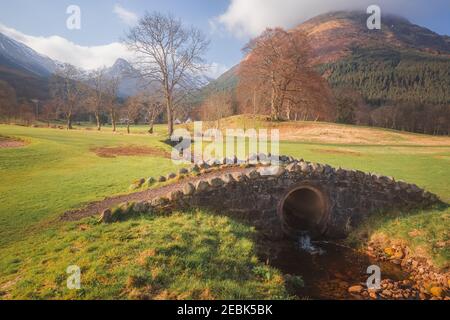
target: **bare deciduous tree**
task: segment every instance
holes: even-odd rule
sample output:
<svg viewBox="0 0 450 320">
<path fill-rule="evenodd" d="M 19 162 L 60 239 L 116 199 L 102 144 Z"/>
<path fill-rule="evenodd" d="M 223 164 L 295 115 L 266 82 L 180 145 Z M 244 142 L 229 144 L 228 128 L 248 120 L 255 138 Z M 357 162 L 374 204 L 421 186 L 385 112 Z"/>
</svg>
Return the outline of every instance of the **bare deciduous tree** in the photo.
<svg viewBox="0 0 450 320">
<path fill-rule="evenodd" d="M 82 83 L 80 71 L 75 67 L 69 64 L 65 64 L 62 68 L 56 71 L 50 82 L 51 94 L 55 100 L 59 102 L 59 108 L 62 112 L 67 123 L 67 129 L 72 129 L 72 122 L 74 114 L 76 113 L 81 106 L 81 101 L 86 89 L 86 85 Z"/>
<path fill-rule="evenodd" d="M 232 115 L 232 97 L 230 92 L 224 91 L 220 91 L 212 94 L 208 96 L 202 107 L 202 113 L 203 113 L 202 117 L 204 120 L 217 121 L 217 128 L 220 129 L 220 120 L 225 117 Z"/>
<path fill-rule="evenodd" d="M 58 103 L 55 99 L 51 99 L 44 102 L 41 114 L 43 119 L 47 122 L 47 127 L 50 127 L 50 124 L 51 120 L 57 119 L 58 107 Z"/>
<path fill-rule="evenodd" d="M 240 80 L 236 92 L 237 99 L 239 107 L 239 112 L 245 114 L 251 114 L 255 122 L 257 118 L 257 115 L 270 114 L 270 95 L 268 94 L 267 85 L 261 82 L 262 79 L 259 79 L 254 73 L 248 72 L 239 72 L 239 78 Z"/>
<path fill-rule="evenodd" d="M 16 94 L 15 90 L 7 83 L 4 81 L 0 80 L 0 119 L 3 118 L 7 120 L 7 122 L 10 122 L 16 108 L 17 103 Z"/>
<path fill-rule="evenodd" d="M 120 77 L 113 77 L 106 80 L 105 83 L 105 107 L 108 109 L 111 121 L 113 132 L 116 132 L 116 129 L 118 117 L 118 110 L 120 106 L 118 99 L 118 93 L 120 81 Z"/>
<path fill-rule="evenodd" d="M 149 128 L 148 133 L 153 135 L 154 129 L 154 125 L 156 120 L 162 113 L 164 108 L 163 99 L 157 91 L 152 94 L 148 94 L 144 93 L 140 95 L 140 99 L 146 114 L 146 118 L 149 124 Z"/>
<path fill-rule="evenodd" d="M 105 68 L 100 68 L 91 72 L 89 81 L 90 87 L 89 94 L 87 98 L 86 103 L 88 110 L 94 114 L 96 121 L 98 131 L 102 130 L 101 129 L 101 124 L 100 117 L 103 111 L 105 102 L 106 89 L 107 81 L 105 77 Z"/>
<path fill-rule="evenodd" d="M 204 63 L 202 57 L 208 47 L 209 43 L 201 32 L 197 29 L 193 27 L 187 28 L 180 21 L 169 14 L 165 15 L 156 13 L 146 13 L 137 26 L 131 29 L 128 33 L 125 42 L 130 50 L 134 51 L 138 57 L 135 62 L 135 66 L 150 83 L 155 82 L 162 88 L 164 95 L 167 112 L 168 130 L 170 136 L 173 132 L 173 115 L 175 103 L 175 95 L 177 88 L 185 88 L 192 87 L 192 83 L 195 82 L 196 76 L 205 69 Z"/>
<path fill-rule="evenodd" d="M 130 97 L 126 100 L 125 104 L 125 108 L 123 110 L 125 118 L 126 116 L 127 128 L 127 133 L 130 134 L 130 124 L 136 121 L 139 116 L 141 110 L 143 106 L 141 97 L 139 95 L 135 95 L 135 96 Z"/>
<path fill-rule="evenodd" d="M 317 104 L 326 105 L 325 98 L 332 97 L 324 81 L 313 69 L 310 62 L 310 49 L 306 35 L 298 30 L 289 32 L 279 28 L 265 30 L 262 35 L 250 41 L 244 50 L 248 54 L 240 67 L 240 85 L 249 88 L 254 88 L 249 94 L 256 94 L 255 83 L 262 90 L 270 94 L 270 113 L 272 120 L 280 120 L 284 111 L 290 118 L 292 109 L 297 106 L 308 106 Z"/>
</svg>

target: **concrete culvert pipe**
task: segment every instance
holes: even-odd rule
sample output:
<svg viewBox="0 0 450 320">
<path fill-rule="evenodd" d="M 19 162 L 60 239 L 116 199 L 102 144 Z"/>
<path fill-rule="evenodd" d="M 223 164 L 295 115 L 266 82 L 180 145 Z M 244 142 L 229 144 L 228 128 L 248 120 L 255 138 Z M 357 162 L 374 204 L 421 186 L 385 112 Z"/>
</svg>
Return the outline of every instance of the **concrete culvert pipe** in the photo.
<svg viewBox="0 0 450 320">
<path fill-rule="evenodd" d="M 326 230 L 329 213 L 329 208 L 327 196 L 322 190 L 315 186 L 308 184 L 302 184 L 290 189 L 285 195 L 279 203 L 278 212 L 284 232 L 289 236 L 293 237 L 297 237 L 301 234 L 307 232 L 313 238 L 319 238 L 323 236 Z"/>
</svg>

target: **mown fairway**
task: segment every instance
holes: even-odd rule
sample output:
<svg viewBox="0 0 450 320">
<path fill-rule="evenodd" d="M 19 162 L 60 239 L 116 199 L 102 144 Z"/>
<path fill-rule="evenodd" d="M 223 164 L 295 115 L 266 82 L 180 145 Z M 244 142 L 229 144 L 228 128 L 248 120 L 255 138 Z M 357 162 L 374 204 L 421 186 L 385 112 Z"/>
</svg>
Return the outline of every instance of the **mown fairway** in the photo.
<svg viewBox="0 0 450 320">
<path fill-rule="evenodd" d="M 83 203 L 109 196 L 113 194 L 127 192 L 132 180 L 145 176 L 156 176 L 167 173 L 175 168 L 169 158 L 151 156 L 106 158 L 100 157 L 92 150 L 99 147 L 124 146 L 145 146 L 170 152 L 170 147 L 159 141 L 165 138 L 160 135 L 152 136 L 136 135 L 130 136 L 105 132 L 77 130 L 72 131 L 49 129 L 34 129 L 10 126 L 0 126 L 0 135 L 18 137 L 30 143 L 24 147 L 0 149 L 0 166 L 2 182 L 0 186 L 0 243 L 7 243 L 23 237 L 25 230 L 40 223 L 56 217 L 68 209 L 75 208 Z"/>
<path fill-rule="evenodd" d="M 163 143 L 165 127 L 158 127 L 155 136 L 140 134 L 126 135 L 123 128 L 119 134 L 112 134 L 108 128 L 101 132 L 82 130 L 71 131 L 0 125 L 0 135 L 19 138 L 29 143 L 25 147 L 0 149 L 0 297 L 19 298 L 138 298 L 147 292 L 147 298 L 268 298 L 273 297 L 286 298 L 285 283 L 277 272 L 257 261 L 252 228 L 223 217 L 214 216 L 204 212 L 182 213 L 167 217 L 144 217 L 121 224 L 98 225 L 94 217 L 71 223 L 58 221 L 58 216 L 68 210 L 113 194 L 126 193 L 131 182 L 137 178 L 163 175 L 178 169 L 163 153 L 171 150 Z M 364 130 L 362 136 L 375 135 L 377 143 L 352 143 L 351 136 L 328 143 L 326 124 L 319 124 L 326 127 L 317 135 L 323 139 L 319 142 L 296 136 L 296 141 L 281 142 L 281 153 L 307 160 L 387 175 L 416 184 L 438 194 L 446 202 L 450 202 L 450 138 L 427 138 L 429 137 L 374 129 Z M 405 222 L 405 228 L 429 225 L 430 233 L 424 236 L 423 243 L 440 239 L 448 240 L 448 210 L 433 212 L 433 219 L 424 219 L 424 213 L 417 214 Z M 145 146 L 160 154 L 106 158 L 95 153 L 95 147 Z M 79 265 L 84 275 L 83 290 L 76 293 L 65 288 L 66 269 L 69 264 Z M 436 253 L 441 261 L 448 258 L 448 247 Z M 356 127 L 343 127 L 354 130 L 361 135 Z M 383 136 L 390 137 L 383 146 Z M 146 129 L 142 127 L 137 129 L 142 134 Z M 440 235 L 432 235 L 437 229 Z"/>
</svg>

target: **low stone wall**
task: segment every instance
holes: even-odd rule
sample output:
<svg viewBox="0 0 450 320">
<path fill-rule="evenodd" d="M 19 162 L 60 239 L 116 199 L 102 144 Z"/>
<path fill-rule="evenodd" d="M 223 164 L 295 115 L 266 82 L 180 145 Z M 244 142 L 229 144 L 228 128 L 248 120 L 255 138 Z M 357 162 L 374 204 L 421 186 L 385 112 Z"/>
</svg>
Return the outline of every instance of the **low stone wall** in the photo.
<svg viewBox="0 0 450 320">
<path fill-rule="evenodd" d="M 322 229 L 321 236 L 328 238 L 344 238 L 367 217 L 372 214 L 392 209 L 409 210 L 429 207 L 439 202 L 438 197 L 412 184 L 396 181 L 392 178 L 352 170 L 336 169 L 330 166 L 307 162 L 286 157 L 281 157 L 281 164 L 277 167 L 269 167 L 264 165 L 252 166 L 246 163 L 247 170 L 210 179 L 201 179 L 194 184 L 185 182 L 182 190 L 174 191 L 164 197 L 132 204 L 123 204 L 120 209 L 104 211 L 100 220 L 106 223 L 121 220 L 134 213 L 147 213 L 162 214 L 177 210 L 186 210 L 192 208 L 204 208 L 251 221 L 258 229 L 270 238 L 279 238 L 287 233 L 280 216 L 280 205 L 289 193 L 301 187 L 311 187 L 323 196 L 326 211 L 321 222 Z M 211 169 L 209 165 L 203 163 L 192 167 L 191 172 L 195 173 Z M 233 165 L 222 165 L 221 167 L 228 167 Z"/>
</svg>

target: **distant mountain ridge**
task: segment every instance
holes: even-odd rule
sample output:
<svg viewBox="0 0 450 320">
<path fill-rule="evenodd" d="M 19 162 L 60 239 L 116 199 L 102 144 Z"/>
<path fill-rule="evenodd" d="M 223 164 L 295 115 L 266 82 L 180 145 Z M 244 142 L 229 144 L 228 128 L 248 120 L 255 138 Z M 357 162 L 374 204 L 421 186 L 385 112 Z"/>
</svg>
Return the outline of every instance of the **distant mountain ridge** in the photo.
<svg viewBox="0 0 450 320">
<path fill-rule="evenodd" d="M 408 20 L 402 17 L 396 15 L 386 14 L 382 14 L 382 21 L 381 30 L 370 30 L 366 27 L 368 15 L 363 12 L 357 11 L 348 12 L 340 11 L 317 16 L 301 24 L 293 30 L 304 31 L 308 36 L 315 56 L 317 56 L 316 64 L 327 63 L 332 63 L 344 57 L 352 52 L 352 48 L 385 47 L 389 46 L 393 48 L 414 50 L 434 54 L 450 54 L 450 37 L 446 36 L 442 36 L 426 28 L 413 24 Z"/>
<path fill-rule="evenodd" d="M 113 66 L 110 67 L 105 70 L 105 74 L 106 78 L 120 77 L 120 81 L 118 93 L 118 96 L 124 98 L 134 95 L 141 91 L 143 88 L 143 80 L 138 71 L 127 61 L 124 59 L 120 58 L 116 60 Z"/>
<path fill-rule="evenodd" d="M 377 106 L 405 101 L 430 104 L 450 104 L 450 36 L 440 35 L 426 28 L 413 24 L 406 19 L 398 16 L 386 14 L 382 16 L 382 30 L 368 30 L 366 23 L 368 16 L 365 12 L 345 12 L 341 11 L 320 15 L 307 21 L 292 29 L 304 32 L 308 35 L 314 56 L 314 63 L 317 69 L 328 81 L 333 88 L 349 88 L 359 92 L 369 105 Z M 0 80 L 4 80 L 16 90 L 18 97 L 44 99 L 48 98 L 48 78 L 63 64 L 38 53 L 25 45 L 0 33 Z M 119 96 L 125 98 L 140 91 L 143 82 L 138 73 L 125 59 L 118 59 L 113 66 L 106 69 L 107 77 L 121 76 Z M 234 90 L 238 83 L 238 65 L 225 72 L 222 76 L 206 85 L 194 99 L 198 105 L 212 92 L 222 90 Z"/>
<path fill-rule="evenodd" d="M 359 92 L 369 105 L 377 106 L 385 104 L 402 103 L 450 104 L 450 36 L 440 35 L 426 28 L 413 24 L 403 17 L 386 14 L 382 16 L 382 30 L 369 30 L 366 24 L 368 16 L 365 12 L 356 11 L 348 12 L 341 11 L 320 15 L 301 24 L 291 30 L 304 32 L 308 35 L 313 55 L 313 63 L 333 88 L 348 88 Z M 227 88 L 232 91 L 238 83 L 238 65 L 204 88 L 198 100 L 219 88 Z"/>
<path fill-rule="evenodd" d="M 25 72 L 41 77 L 46 77 L 52 74 L 57 69 L 60 64 L 49 58 L 36 52 L 36 51 L 21 43 L 0 33 L 0 65 Z"/>
<path fill-rule="evenodd" d="M 54 72 L 59 68 L 63 68 L 64 64 L 41 54 L 21 43 L 1 33 L 0 34 L 0 80 L 4 80 L 15 89 L 18 97 L 44 100 L 49 97 L 49 79 Z M 137 93 L 141 88 L 142 79 L 140 77 L 139 72 L 132 67 L 131 64 L 124 59 L 119 58 L 111 67 L 105 69 L 105 74 L 107 78 L 120 77 L 120 81 L 118 93 L 119 97 L 125 98 Z M 89 71 L 83 71 L 85 77 L 89 77 Z"/>
</svg>

